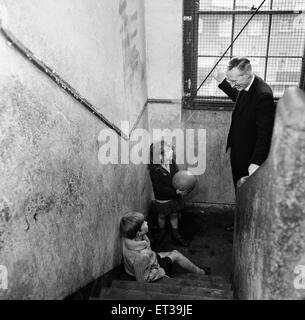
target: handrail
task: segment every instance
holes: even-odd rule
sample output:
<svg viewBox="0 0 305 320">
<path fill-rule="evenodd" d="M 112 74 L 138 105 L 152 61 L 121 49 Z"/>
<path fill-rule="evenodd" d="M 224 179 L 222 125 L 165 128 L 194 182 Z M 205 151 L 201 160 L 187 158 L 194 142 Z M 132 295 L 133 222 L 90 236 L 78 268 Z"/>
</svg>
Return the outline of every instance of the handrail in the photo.
<svg viewBox="0 0 305 320">
<path fill-rule="evenodd" d="M 8 42 L 9 45 L 12 46 L 19 52 L 29 61 L 36 67 L 45 74 L 62 89 L 66 92 L 77 101 L 81 104 L 106 125 L 117 133 L 121 137 L 126 140 L 128 140 L 127 135 L 120 130 L 117 126 L 112 123 L 93 106 L 88 100 L 83 97 L 66 81 L 52 68 L 50 67 L 33 53 L 7 29 L 3 27 L 1 20 L 0 21 L 0 30 L 2 34 Z"/>
</svg>

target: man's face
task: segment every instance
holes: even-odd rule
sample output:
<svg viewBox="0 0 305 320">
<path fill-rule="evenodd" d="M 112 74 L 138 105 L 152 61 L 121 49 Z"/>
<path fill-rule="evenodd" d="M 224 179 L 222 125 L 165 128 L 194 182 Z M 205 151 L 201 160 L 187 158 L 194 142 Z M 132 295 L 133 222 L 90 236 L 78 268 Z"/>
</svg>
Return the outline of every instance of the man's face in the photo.
<svg viewBox="0 0 305 320">
<path fill-rule="evenodd" d="M 233 68 L 233 69 L 227 71 L 227 81 L 231 84 L 232 88 L 236 88 L 239 91 L 241 91 L 248 87 L 249 83 L 250 84 L 252 77 L 251 73 L 248 73 L 244 71 L 242 71 L 237 68 Z"/>
</svg>

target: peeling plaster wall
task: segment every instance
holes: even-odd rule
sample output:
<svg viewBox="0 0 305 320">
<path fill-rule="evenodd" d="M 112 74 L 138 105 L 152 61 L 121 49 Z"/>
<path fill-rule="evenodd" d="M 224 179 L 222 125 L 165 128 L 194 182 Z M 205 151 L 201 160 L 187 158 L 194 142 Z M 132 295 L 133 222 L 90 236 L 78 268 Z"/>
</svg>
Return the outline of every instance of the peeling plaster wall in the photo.
<svg viewBox="0 0 305 320">
<path fill-rule="evenodd" d="M 234 286 L 236 296 L 240 299 L 270 300 L 297 299 L 305 300 L 305 291 L 301 288 L 304 283 L 305 253 L 305 200 L 304 196 L 305 190 L 305 171 L 304 167 L 305 157 L 304 151 L 305 147 L 305 93 L 297 88 L 289 88 L 278 105 L 271 149 L 268 159 L 258 171 L 252 176 L 247 181 L 237 192 L 237 211 L 235 225 L 234 248 Z M 300 269 L 295 268 L 300 265 Z"/>
<path fill-rule="evenodd" d="M 8 291 L 0 290 L 0 299 L 61 299 L 113 268 L 121 262 L 118 229 L 119 220 L 125 211 L 132 209 L 146 213 L 151 194 L 146 165 L 101 165 L 98 160 L 99 144 L 98 137 L 101 130 L 106 128 L 103 123 L 65 93 L 7 44 L 1 35 L 0 40 L 0 232 L 0 264 L 8 268 Z M 50 65 L 112 121 L 119 125 L 120 120 L 129 120 L 133 124 L 147 100 L 145 63 L 144 16 L 144 3 L 140 0 L 85 0 L 33 0 L 29 1 L 9 0 L 0 3 L 7 7 L 9 18 L 8 28 L 38 56 Z M 145 110 L 137 127 L 148 129 L 148 114 Z"/>
<path fill-rule="evenodd" d="M 181 127 L 181 103 L 170 104 L 164 103 L 159 103 L 155 104 L 153 103 L 148 105 L 149 111 L 149 122 L 151 133 L 154 129 L 167 130 L 165 129 L 173 130 Z"/>
<path fill-rule="evenodd" d="M 147 99 L 146 84 L 145 17 L 143 0 L 85 0 L 11 0 L 7 1 L 1 0 L 0 5 L 7 9 L 9 30 L 33 52 L 55 70 L 112 122 L 119 126 L 121 119 L 129 120 L 133 124 Z M 15 63 L 15 54 L 9 50 L 6 60 L 11 59 L 11 64 L 5 63 L 5 70 L 20 73 L 19 67 Z"/>
</svg>

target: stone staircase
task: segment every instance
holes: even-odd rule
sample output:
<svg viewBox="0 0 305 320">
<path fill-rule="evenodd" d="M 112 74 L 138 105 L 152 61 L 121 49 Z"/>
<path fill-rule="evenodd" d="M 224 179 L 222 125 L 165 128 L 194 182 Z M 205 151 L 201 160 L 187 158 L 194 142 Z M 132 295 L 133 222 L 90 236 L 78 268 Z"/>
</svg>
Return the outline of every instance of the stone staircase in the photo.
<svg viewBox="0 0 305 320">
<path fill-rule="evenodd" d="M 101 290 L 100 297 L 96 300 L 233 300 L 233 293 L 231 289 L 231 285 L 226 278 L 219 276 L 208 276 L 186 273 L 182 274 L 174 274 L 172 278 L 165 278 L 153 283 L 139 283 L 135 281 L 123 280 L 113 280 L 109 288 L 104 288 Z"/>
</svg>

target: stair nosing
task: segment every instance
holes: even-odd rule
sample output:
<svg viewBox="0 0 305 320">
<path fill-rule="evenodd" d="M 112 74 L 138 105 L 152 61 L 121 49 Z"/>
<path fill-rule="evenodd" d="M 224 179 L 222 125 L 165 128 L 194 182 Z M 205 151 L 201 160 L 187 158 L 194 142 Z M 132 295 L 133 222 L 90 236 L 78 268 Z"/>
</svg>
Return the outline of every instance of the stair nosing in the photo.
<svg viewBox="0 0 305 320">
<path fill-rule="evenodd" d="M 128 289 L 123 287 L 124 283 L 135 286 L 138 286 L 140 291 L 140 287 L 144 287 L 144 286 L 152 288 L 153 287 L 168 287 L 168 289 L 172 288 L 176 288 L 181 289 L 181 287 L 181 286 L 173 284 L 169 284 L 160 282 L 142 283 L 136 282 L 136 281 L 114 280 L 111 287 L 120 288 L 130 290 Z M 191 289 L 194 288 L 194 290 L 201 290 L 207 294 L 225 296 L 229 295 L 233 291 L 231 290 L 226 290 L 217 288 L 197 286 L 185 285 L 182 289 L 183 290 Z M 192 295 L 185 292 L 180 294 L 185 295 Z"/>
<path fill-rule="evenodd" d="M 154 300 L 230 300 L 229 298 L 221 297 L 200 296 L 196 295 L 187 295 L 171 294 L 157 293 L 153 294 L 149 293 L 146 293 L 148 295 L 147 299 L 124 299 L 127 300 L 151 300 L 150 296 L 154 297 Z M 110 287 L 101 291 L 101 294 L 99 299 L 97 300 L 122 300 L 122 298 L 119 299 L 111 298 L 111 291 L 118 291 L 118 290 L 122 292 L 122 294 L 126 293 L 126 297 L 129 297 L 135 294 L 143 295 L 143 297 L 145 297 L 145 293 L 143 294 L 143 291 L 137 290 L 130 290 L 118 288 L 114 288 Z M 163 299 L 156 299 L 159 295 L 159 298 L 165 298 Z M 174 299 L 169 299 L 172 298 Z"/>
</svg>

